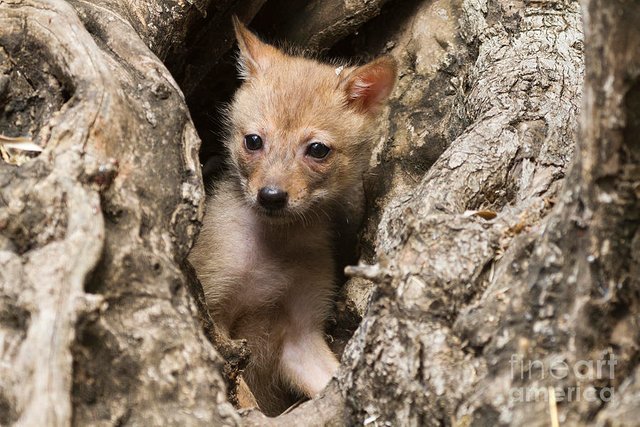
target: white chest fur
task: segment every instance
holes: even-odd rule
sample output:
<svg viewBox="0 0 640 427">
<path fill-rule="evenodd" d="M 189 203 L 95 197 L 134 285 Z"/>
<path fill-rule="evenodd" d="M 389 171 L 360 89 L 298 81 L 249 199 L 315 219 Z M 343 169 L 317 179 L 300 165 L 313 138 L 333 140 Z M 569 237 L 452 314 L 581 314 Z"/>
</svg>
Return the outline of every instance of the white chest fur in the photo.
<svg viewBox="0 0 640 427">
<path fill-rule="evenodd" d="M 291 226 L 270 224 L 244 205 L 222 194 L 210 201 L 200 237 L 190 258 L 203 285 L 208 306 L 215 311 L 241 313 L 278 306 L 288 307 L 291 313 L 300 311 L 299 306 L 308 311 L 314 305 L 322 306 L 315 311 L 326 311 L 326 299 L 331 292 L 333 265 L 330 250 L 330 234 L 326 225 Z M 229 316 L 226 321 L 233 322 L 233 316 Z"/>
</svg>

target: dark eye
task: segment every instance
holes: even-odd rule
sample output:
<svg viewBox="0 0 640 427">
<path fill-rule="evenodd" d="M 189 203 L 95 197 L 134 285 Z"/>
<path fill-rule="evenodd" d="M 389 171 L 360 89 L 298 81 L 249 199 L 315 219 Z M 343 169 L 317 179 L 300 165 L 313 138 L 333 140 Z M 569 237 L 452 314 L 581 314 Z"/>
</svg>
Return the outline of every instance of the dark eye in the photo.
<svg viewBox="0 0 640 427">
<path fill-rule="evenodd" d="M 307 148 L 306 155 L 318 159 L 322 159 L 326 157 L 330 151 L 329 147 L 319 142 L 315 142 L 310 144 Z"/>
<path fill-rule="evenodd" d="M 244 140 L 245 146 L 248 150 L 255 151 L 260 149 L 263 147 L 263 143 L 262 139 L 259 135 L 253 134 L 249 134 L 244 137 Z"/>
</svg>

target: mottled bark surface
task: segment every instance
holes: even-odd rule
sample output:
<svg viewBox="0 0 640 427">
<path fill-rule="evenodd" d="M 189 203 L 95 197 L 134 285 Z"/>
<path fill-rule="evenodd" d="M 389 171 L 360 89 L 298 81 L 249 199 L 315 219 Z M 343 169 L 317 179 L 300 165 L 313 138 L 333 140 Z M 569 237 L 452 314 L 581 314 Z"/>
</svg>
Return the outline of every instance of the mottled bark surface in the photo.
<svg viewBox="0 0 640 427">
<path fill-rule="evenodd" d="M 633 1 L 512 0 L 312 1 L 297 5 L 278 0 L 125 1 L 0 0 L 0 200 L 0 425 L 554 425 L 636 425 L 639 414 L 640 213 L 640 79 L 640 7 Z M 363 266 L 348 269 L 352 277 L 342 290 L 332 330 L 338 348 L 346 343 L 340 374 L 323 395 L 270 420 L 255 411 L 237 413 L 226 394 L 248 357 L 242 344 L 221 342 L 202 304 L 200 289 L 183 261 L 198 231 L 205 197 L 197 151 L 213 179 L 220 164 L 219 109 L 236 87 L 230 20 L 234 12 L 271 40 L 283 40 L 322 55 L 366 59 L 385 52 L 398 58 L 401 77 L 380 123 L 379 138 L 365 183 L 367 214 L 361 235 Z M 595 363 L 614 360 L 614 371 L 594 372 Z M 15 149 L 26 142 L 36 143 L 44 152 Z M 565 396 L 578 386 L 582 400 Z M 568 366 L 563 376 L 548 367 Z M 526 398 L 526 390 L 544 394 Z"/>
<path fill-rule="evenodd" d="M 0 227 L 3 242 L 0 271 L 0 423 L 26 425 L 95 425 L 134 424 L 138 425 L 232 423 L 237 419 L 225 398 L 224 383 L 219 371 L 222 361 L 203 334 L 179 264 L 188 251 L 202 214 L 203 189 L 197 159 L 199 141 L 178 87 L 163 65 L 136 34 L 136 20 L 127 20 L 116 4 L 40 0 L 0 2 L 0 41 L 3 72 L 8 78 L 2 135 L 31 137 L 45 152 L 21 166 L 0 165 Z M 36 114 L 16 120 L 28 108 Z"/>
<path fill-rule="evenodd" d="M 521 239 L 513 239 L 524 231 L 539 230 L 556 194 L 572 153 L 582 79 L 582 38 L 579 11 L 576 2 L 517 4 L 495 1 L 466 1 L 460 10 L 463 39 L 445 44 L 455 53 L 462 42 L 477 50 L 477 60 L 464 74 L 454 75 L 450 80 L 462 82 L 458 88 L 449 83 L 450 97 L 463 90 L 452 102 L 454 111 L 464 111 L 467 125 L 443 152 L 416 185 L 407 180 L 393 188 L 383 201 L 382 216 L 376 232 L 376 252 L 381 267 L 376 279 L 381 282 L 373 302 L 347 354 L 346 362 L 351 368 L 344 379 L 343 390 L 348 396 L 348 415 L 354 419 L 370 418 L 390 422 L 398 416 L 410 423 L 421 424 L 464 419 L 470 415 L 458 411 L 493 379 L 492 362 L 484 352 L 488 346 L 517 342 L 518 334 L 509 330 L 502 336 L 495 325 L 500 319 L 493 306 L 497 296 L 482 292 L 497 285 L 507 306 L 511 300 L 509 283 L 504 283 L 504 273 L 517 261 L 513 258 Z M 440 125 L 447 129 L 459 128 L 460 118 L 449 114 Z M 481 394 L 489 399 L 506 388 L 494 386 Z M 447 70 L 449 55 L 444 51 L 440 72 Z M 395 384 L 407 385 L 393 394 L 383 394 Z M 488 307 L 484 317 L 470 307 Z M 412 94 L 409 88 L 401 97 Z M 497 344 L 498 335 L 504 340 Z"/>
</svg>

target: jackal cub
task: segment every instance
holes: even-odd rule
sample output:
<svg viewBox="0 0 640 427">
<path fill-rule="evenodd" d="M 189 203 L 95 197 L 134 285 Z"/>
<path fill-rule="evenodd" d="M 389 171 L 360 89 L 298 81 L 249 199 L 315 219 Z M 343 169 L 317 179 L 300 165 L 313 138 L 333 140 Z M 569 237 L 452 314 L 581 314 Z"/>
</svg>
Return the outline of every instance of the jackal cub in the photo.
<svg viewBox="0 0 640 427">
<path fill-rule="evenodd" d="M 381 57 L 361 67 L 338 67 L 287 54 L 261 41 L 236 20 L 234 26 L 240 50 L 239 69 L 243 81 L 228 110 L 228 131 L 225 143 L 230 156 L 230 172 L 217 185 L 207 204 L 202 230 L 189 258 L 203 286 L 207 304 L 214 321 L 230 339 L 246 339 L 251 352 L 251 360 L 243 375 L 261 410 L 274 416 L 287 407 L 286 394 L 292 392 L 313 397 L 326 386 L 339 366 L 338 361 L 325 342 L 323 328 L 332 306 L 334 270 L 331 214 L 348 196 L 352 189 L 362 185 L 362 176 L 371 155 L 371 135 L 376 115 L 392 90 L 396 77 L 396 63 L 391 57 Z"/>
</svg>

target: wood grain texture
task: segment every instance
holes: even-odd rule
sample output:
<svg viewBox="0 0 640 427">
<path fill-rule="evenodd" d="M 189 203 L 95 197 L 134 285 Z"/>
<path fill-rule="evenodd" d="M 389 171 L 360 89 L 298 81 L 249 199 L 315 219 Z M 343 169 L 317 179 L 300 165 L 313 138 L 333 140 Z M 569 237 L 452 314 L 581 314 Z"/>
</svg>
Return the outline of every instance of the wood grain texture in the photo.
<svg viewBox="0 0 640 427">
<path fill-rule="evenodd" d="M 30 85 L 16 86 L 13 95 L 36 103 L 48 101 L 32 94 L 44 86 L 44 91 L 60 91 L 56 108 L 38 108 L 32 139 L 45 149 L 41 155 L 22 167 L 2 167 L 0 215 L 6 250 L 2 251 L 2 348 L 3 374 L 1 380 L 1 423 L 24 425 L 107 425 L 123 423 L 151 425 L 235 424 L 237 419 L 225 398 L 225 384 L 218 370 L 223 362 L 205 337 L 179 267 L 190 246 L 202 214 L 203 191 L 197 159 L 199 143 L 181 93 L 171 75 L 141 39 L 123 9 L 98 2 L 46 1 L 0 2 L 0 43 L 5 66 L 14 77 L 25 76 Z M 2 133 L 11 133 L 16 121 L 3 122 Z"/>
</svg>

